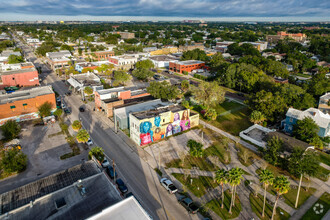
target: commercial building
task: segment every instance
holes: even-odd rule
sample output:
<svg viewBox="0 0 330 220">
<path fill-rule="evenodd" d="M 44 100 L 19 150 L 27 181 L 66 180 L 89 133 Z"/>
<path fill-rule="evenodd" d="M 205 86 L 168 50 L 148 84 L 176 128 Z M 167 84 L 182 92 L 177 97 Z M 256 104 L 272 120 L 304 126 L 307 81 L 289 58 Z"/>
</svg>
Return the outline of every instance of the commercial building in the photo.
<svg viewBox="0 0 330 220">
<path fill-rule="evenodd" d="M 242 42 L 238 44 L 240 45 L 245 44 L 245 43 L 253 45 L 253 47 L 257 49 L 258 51 L 262 51 L 267 49 L 268 43 L 269 42 Z"/>
<path fill-rule="evenodd" d="M 21 55 L 21 53 L 16 51 L 10 50 L 4 50 L 6 51 L 2 51 L 0 54 L 0 62 L 7 62 L 10 55 L 22 56 Z"/>
<path fill-rule="evenodd" d="M 179 52 L 183 52 L 196 49 L 204 50 L 204 45 L 201 43 L 196 43 L 192 45 L 180 45 L 178 49 Z"/>
<path fill-rule="evenodd" d="M 6 121 L 10 120 L 14 120 L 18 122 L 28 120 L 34 119 L 39 117 L 38 112 L 38 107 L 46 102 L 50 102 L 55 110 L 56 107 L 55 94 L 50 86 L 43 86 L 41 87 L 37 87 L 25 90 L 20 90 L 13 93 L 0 95 L 0 125 L 3 125 Z"/>
<path fill-rule="evenodd" d="M 168 54 L 177 53 L 179 51 L 178 48 L 179 47 L 165 47 L 161 49 L 159 49 L 152 51 L 149 52 L 151 56 L 158 55 L 164 55 Z"/>
<path fill-rule="evenodd" d="M 302 120 L 307 117 L 308 117 L 312 118 L 319 128 L 318 135 L 321 137 L 325 137 L 330 136 L 330 116 L 329 114 L 325 114 L 321 111 L 318 109 L 314 108 L 310 108 L 304 111 L 301 111 L 293 108 L 289 108 L 286 114 L 286 119 L 282 121 L 282 126 L 284 127 L 284 131 L 291 134 L 293 132 L 294 126 L 297 122 L 298 120 Z"/>
<path fill-rule="evenodd" d="M 124 220 L 132 219 L 141 220 L 150 220 L 148 213 L 143 209 L 133 196 L 123 200 L 115 185 L 109 179 L 105 173 L 100 171 L 98 167 L 94 161 L 91 160 L 86 162 L 22 186 L 16 189 L 7 192 L 0 195 L 0 211 L 0 219 L 88 219 L 99 220 L 103 219 Z"/>
<path fill-rule="evenodd" d="M 81 73 L 84 69 L 93 70 L 97 68 L 99 66 L 92 64 L 94 63 L 88 62 L 83 62 L 79 63 L 76 63 L 75 66 L 75 70 Z"/>
<path fill-rule="evenodd" d="M 194 70 L 199 69 L 204 69 L 205 67 L 205 62 L 201 61 L 193 60 L 188 60 L 186 61 L 177 61 L 169 62 L 169 70 L 175 72 L 179 73 L 183 73 L 183 71 L 187 71 L 188 73 Z"/>
<path fill-rule="evenodd" d="M 175 104 L 173 105 L 144 111 L 129 113 L 130 137 L 137 145 L 141 146 L 149 144 L 170 136 L 177 133 L 187 130 L 198 125 L 199 123 L 199 114 L 191 112 L 190 109 L 185 108 L 180 105 Z"/>
<path fill-rule="evenodd" d="M 145 91 L 147 90 L 132 88 L 116 87 L 118 88 L 105 89 L 101 90 L 97 90 L 94 92 L 95 98 L 95 107 L 100 110 L 104 111 L 107 117 L 112 117 L 113 115 L 113 108 L 116 106 L 122 105 L 124 104 L 124 100 L 136 98 L 145 96 L 149 96 L 150 94 Z"/>
<path fill-rule="evenodd" d="M 114 56 L 109 58 L 108 60 L 113 64 L 117 66 L 131 68 L 133 68 L 135 64 L 138 60 L 139 59 L 135 56 L 131 55 L 124 55 L 122 56 Z"/>
<path fill-rule="evenodd" d="M 115 55 L 114 51 L 97 51 L 93 53 L 96 55 L 98 61 L 110 60 L 109 59 L 109 58 Z"/>
<path fill-rule="evenodd" d="M 4 72 L 0 72 L 1 80 L 0 84 L 0 88 L 8 87 L 13 86 L 19 87 L 34 86 L 38 86 L 39 84 L 38 72 L 34 67 L 32 68 L 26 68 L 15 70 L 8 71 Z"/>
<path fill-rule="evenodd" d="M 95 74 L 92 72 L 86 72 L 88 73 L 79 74 L 70 76 L 70 77 L 67 81 L 73 88 L 76 91 L 80 91 L 84 97 L 83 91 L 86 86 L 91 87 L 95 91 L 98 89 L 103 89 L 100 78 Z"/>
<path fill-rule="evenodd" d="M 274 44 L 278 42 L 280 40 L 285 40 L 283 39 L 288 38 L 293 39 L 293 40 L 298 42 L 302 42 L 306 41 L 307 37 L 306 34 L 300 33 L 294 33 L 278 32 L 277 35 L 267 35 L 266 38 L 268 43 Z"/>
<path fill-rule="evenodd" d="M 71 60 L 72 55 L 71 55 L 70 51 L 66 50 L 61 50 L 63 51 L 55 52 L 50 52 L 46 53 L 46 55 L 47 61 L 50 66 L 53 70 L 62 69 L 60 68 L 65 68 L 69 67 L 69 63 Z"/>
<path fill-rule="evenodd" d="M 122 39 L 130 39 L 135 38 L 135 33 L 125 32 L 112 32 L 112 34 L 119 34 L 120 35 Z"/>
<path fill-rule="evenodd" d="M 25 63 L 8 64 L 6 63 L 0 63 L 0 72 L 2 72 L 14 70 L 18 70 L 22 69 L 33 68 L 35 67 L 33 63 L 31 62 L 27 62 Z"/>
<path fill-rule="evenodd" d="M 169 68 L 169 63 L 171 62 L 178 61 L 179 59 L 173 56 L 167 55 L 160 55 L 156 56 L 151 56 L 147 59 L 150 59 L 153 63 L 155 67 L 160 68 Z"/>
<path fill-rule="evenodd" d="M 327 93 L 320 97 L 318 107 L 319 110 L 325 114 L 329 114 L 330 116 L 330 92 Z"/>
</svg>

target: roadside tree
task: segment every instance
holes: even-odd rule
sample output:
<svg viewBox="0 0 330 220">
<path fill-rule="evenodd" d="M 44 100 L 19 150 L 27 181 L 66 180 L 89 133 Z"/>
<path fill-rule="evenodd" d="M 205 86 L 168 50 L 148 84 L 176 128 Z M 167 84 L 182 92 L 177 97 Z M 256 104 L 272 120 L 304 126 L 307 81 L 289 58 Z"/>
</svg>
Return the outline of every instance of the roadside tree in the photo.
<svg viewBox="0 0 330 220">
<path fill-rule="evenodd" d="M 43 103 L 42 105 L 38 107 L 38 111 L 39 115 L 41 118 L 46 117 L 51 115 L 51 111 L 53 107 L 53 104 L 47 101 L 48 102 Z"/>
<path fill-rule="evenodd" d="M 271 220 L 273 220 L 276 213 L 276 208 L 278 200 L 281 195 L 285 194 L 289 191 L 290 187 L 290 183 L 287 177 L 280 175 L 275 178 L 273 184 L 273 188 L 276 190 L 277 194 L 276 193 L 276 198 L 273 209 Z"/>
<path fill-rule="evenodd" d="M 93 89 L 90 87 L 88 86 L 84 88 L 84 93 L 89 96 L 89 95 L 93 94 Z"/>
<path fill-rule="evenodd" d="M 270 170 L 264 169 L 264 171 L 263 169 L 259 175 L 259 180 L 262 185 L 263 185 L 264 189 L 264 199 L 263 204 L 262 217 L 264 217 L 265 206 L 266 202 L 266 196 L 267 188 L 268 186 L 273 184 L 274 179 L 274 175 L 273 174 Z"/>
<path fill-rule="evenodd" d="M 89 137 L 90 137 L 88 132 L 84 129 L 82 129 L 78 131 L 76 138 L 79 143 L 84 143 L 88 141 Z"/>
<path fill-rule="evenodd" d="M 93 147 L 89 152 L 89 158 L 91 159 L 93 155 L 99 162 L 103 163 L 101 162 L 103 162 L 105 157 L 104 153 L 104 149 L 100 147 Z"/>
<path fill-rule="evenodd" d="M 72 126 L 73 130 L 78 131 L 82 128 L 82 125 L 80 121 L 79 120 L 75 120 L 72 124 Z"/>
<path fill-rule="evenodd" d="M 192 94 L 198 103 L 202 104 L 206 109 L 216 106 L 218 104 L 222 103 L 225 99 L 224 94 L 225 96 L 225 93 L 223 89 L 219 86 L 217 82 L 213 81 L 215 82 L 208 83 L 210 82 L 201 82 L 197 87 L 193 87 L 192 90 Z"/>
<path fill-rule="evenodd" d="M 216 171 L 215 181 L 221 185 L 221 195 L 222 197 L 221 208 L 225 207 L 224 206 L 224 184 L 226 184 L 228 180 L 227 181 L 228 177 L 228 173 L 227 171 L 223 169 L 218 169 L 220 170 Z"/>
<path fill-rule="evenodd" d="M 152 77 L 154 74 L 154 72 L 153 72 L 148 69 L 142 68 L 137 69 L 133 70 L 132 75 L 138 79 L 140 80 L 147 81 L 148 81 L 148 78 Z"/>
</svg>

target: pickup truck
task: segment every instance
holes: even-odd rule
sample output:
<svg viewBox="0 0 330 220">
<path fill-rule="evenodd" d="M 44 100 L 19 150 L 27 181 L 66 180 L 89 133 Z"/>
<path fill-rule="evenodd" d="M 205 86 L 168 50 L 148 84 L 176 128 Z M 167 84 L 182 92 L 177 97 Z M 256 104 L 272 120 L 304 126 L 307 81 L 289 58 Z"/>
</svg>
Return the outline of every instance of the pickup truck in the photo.
<svg viewBox="0 0 330 220">
<path fill-rule="evenodd" d="M 189 197 L 182 197 L 179 199 L 179 203 L 186 208 L 186 209 L 189 213 L 196 214 L 198 212 L 199 208 Z"/>
<path fill-rule="evenodd" d="M 169 193 L 173 194 L 177 192 L 178 190 L 174 185 L 172 181 L 166 178 L 162 178 L 160 181 L 160 182 Z"/>
</svg>

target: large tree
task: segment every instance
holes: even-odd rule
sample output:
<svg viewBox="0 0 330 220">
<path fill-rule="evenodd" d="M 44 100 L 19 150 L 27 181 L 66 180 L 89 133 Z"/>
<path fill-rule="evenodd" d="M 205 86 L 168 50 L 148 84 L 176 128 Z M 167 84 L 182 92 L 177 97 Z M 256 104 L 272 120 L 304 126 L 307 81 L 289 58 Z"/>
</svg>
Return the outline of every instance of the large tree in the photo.
<svg viewBox="0 0 330 220">
<path fill-rule="evenodd" d="M 114 80 L 112 84 L 113 84 L 113 86 L 123 85 L 127 85 L 125 84 L 132 79 L 131 75 L 130 75 L 124 71 L 120 70 L 116 71 L 114 71 L 113 78 Z"/>
<path fill-rule="evenodd" d="M 268 141 L 266 147 L 265 155 L 264 156 L 265 160 L 269 162 L 269 163 L 273 165 L 277 165 L 280 155 L 283 150 L 283 141 L 278 137 L 273 137 L 269 140 Z"/>
<path fill-rule="evenodd" d="M 264 199 L 263 204 L 262 217 L 264 217 L 265 206 L 266 202 L 266 196 L 267 188 L 268 186 L 273 184 L 274 178 L 274 177 L 273 173 L 269 170 L 265 169 L 264 171 L 263 169 L 259 175 L 259 179 L 260 183 L 264 186 Z"/>
<path fill-rule="evenodd" d="M 24 58 L 21 56 L 19 56 L 12 54 L 8 57 L 8 63 L 11 64 L 21 63 L 24 62 Z"/>
<path fill-rule="evenodd" d="M 266 118 L 263 114 L 262 112 L 255 110 L 251 113 L 250 118 L 250 120 L 252 123 L 259 124 L 266 120 Z"/>
<path fill-rule="evenodd" d="M 301 185 L 303 176 L 314 176 L 316 173 L 319 166 L 318 163 L 317 157 L 313 151 L 309 150 L 306 151 L 299 148 L 295 148 L 289 159 L 288 169 L 290 173 L 300 178 L 299 183 L 297 195 L 296 199 L 295 208 L 297 208 L 298 204 Z"/>
<path fill-rule="evenodd" d="M 273 209 L 271 220 L 273 220 L 276 212 L 276 208 L 278 200 L 281 195 L 285 194 L 289 191 L 290 187 L 290 183 L 287 177 L 280 175 L 275 178 L 273 184 L 273 188 L 277 191 L 276 198 Z"/>
<path fill-rule="evenodd" d="M 147 81 L 148 79 L 149 78 L 153 76 L 154 74 L 154 72 L 150 70 L 144 68 L 141 68 L 133 70 L 132 75 L 138 79 L 140 80 Z"/>
<path fill-rule="evenodd" d="M 198 102 L 208 109 L 209 108 L 221 103 L 225 100 L 224 95 L 225 95 L 225 91 L 219 86 L 217 82 L 214 81 L 210 83 L 208 82 L 201 82 L 197 87 L 193 87 L 192 89 L 192 93 L 196 101 Z"/>
<path fill-rule="evenodd" d="M 178 97 L 179 93 L 179 91 L 177 87 L 167 82 L 168 81 L 156 82 L 155 81 L 150 83 L 149 87 L 147 87 L 147 92 L 151 94 L 153 97 L 158 98 L 165 100 L 172 100 Z"/>
<path fill-rule="evenodd" d="M 298 120 L 293 129 L 293 134 L 297 139 L 308 142 L 309 143 L 315 143 L 315 139 L 319 139 L 318 132 L 319 132 L 319 128 L 318 126 L 311 117 L 305 117 L 304 119 L 300 120 Z M 323 146 L 319 146 L 317 147 L 321 147 Z"/>
<path fill-rule="evenodd" d="M 15 172 L 19 172 L 24 171 L 27 165 L 27 156 L 24 154 L 23 154 L 21 150 L 17 148 L 14 148 L 4 151 L 1 152 L 1 160 L 0 164 L 3 170 L 9 173 Z"/>
<path fill-rule="evenodd" d="M 140 69 L 144 68 L 142 69 L 149 69 L 154 67 L 154 65 L 152 61 L 148 59 L 146 60 L 142 60 L 137 62 L 135 65 L 136 68 Z"/>
<path fill-rule="evenodd" d="M 228 183 L 227 182 L 228 177 L 228 173 L 227 171 L 223 169 L 220 169 L 216 171 L 215 180 L 215 181 L 221 185 L 221 195 L 222 197 L 221 208 L 223 208 L 224 200 L 224 184 Z"/>
<path fill-rule="evenodd" d="M 232 206 L 236 205 L 235 204 L 236 188 L 240 183 L 243 177 L 243 170 L 241 168 L 235 167 L 236 168 L 232 168 L 228 173 L 228 181 L 229 183 L 232 187 L 231 191 L 232 191 L 231 203 L 230 204 L 229 213 L 232 214 Z"/>
<path fill-rule="evenodd" d="M 21 128 L 17 122 L 13 120 L 8 120 L 10 121 L 6 121 L 1 127 L 2 133 L 5 139 L 9 141 L 17 137 L 18 137 L 19 134 L 21 130 Z"/>
<path fill-rule="evenodd" d="M 51 111 L 53 107 L 53 104 L 47 101 L 48 102 L 43 103 L 42 105 L 38 107 L 38 110 L 39 116 L 43 118 L 44 117 L 50 116 L 51 115 Z"/>
<path fill-rule="evenodd" d="M 93 156 L 99 161 L 102 163 L 103 162 L 105 157 L 103 148 L 99 147 L 93 147 L 89 152 L 89 157 L 91 158 Z"/>
<path fill-rule="evenodd" d="M 84 129 L 80 129 L 77 134 L 76 138 L 78 142 L 83 143 L 87 142 L 89 138 L 90 137 L 88 132 Z"/>
</svg>

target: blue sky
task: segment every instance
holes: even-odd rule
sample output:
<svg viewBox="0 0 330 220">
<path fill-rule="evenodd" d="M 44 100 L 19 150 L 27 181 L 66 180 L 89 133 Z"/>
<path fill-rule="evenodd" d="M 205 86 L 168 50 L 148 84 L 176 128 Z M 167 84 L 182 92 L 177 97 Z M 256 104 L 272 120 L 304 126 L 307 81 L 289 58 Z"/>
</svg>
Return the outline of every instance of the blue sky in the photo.
<svg viewBox="0 0 330 220">
<path fill-rule="evenodd" d="M 292 20 L 292 18 L 306 18 L 305 20 L 318 18 L 324 21 L 329 20 L 330 8 L 330 0 L 69 0 L 0 0 L 0 20 L 60 20 L 66 18 L 61 20 L 77 20 L 83 19 L 98 20 L 105 20 L 111 16 L 124 16 L 128 19 L 137 17 L 143 20 L 149 20 L 158 17 L 158 20 L 166 20 L 165 17 L 172 21 L 174 17 L 189 18 L 204 18 L 207 20 L 218 20 L 216 18 L 249 18 L 259 20 L 262 18 L 276 18 L 284 20 Z"/>
</svg>

